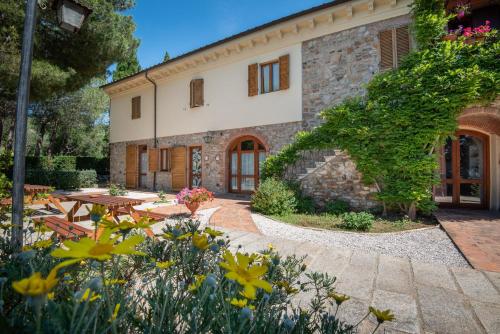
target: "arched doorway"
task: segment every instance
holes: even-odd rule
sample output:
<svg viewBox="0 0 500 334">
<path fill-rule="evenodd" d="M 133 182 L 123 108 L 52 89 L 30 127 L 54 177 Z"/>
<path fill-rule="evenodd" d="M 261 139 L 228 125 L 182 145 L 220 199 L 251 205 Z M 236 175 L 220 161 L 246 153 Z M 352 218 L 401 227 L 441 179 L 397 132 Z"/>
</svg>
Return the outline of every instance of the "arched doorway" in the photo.
<svg viewBox="0 0 500 334">
<path fill-rule="evenodd" d="M 442 207 L 452 207 L 489 208 L 489 136 L 480 132 L 468 130 L 458 130 L 454 138 L 448 138 L 441 155 L 441 185 L 435 188 L 435 199 Z"/>
<path fill-rule="evenodd" d="M 233 141 L 229 147 L 229 171 L 228 176 L 229 192 L 242 193 L 250 193 L 254 191 L 259 184 L 261 165 L 266 157 L 266 149 L 264 144 L 258 139 L 252 136 L 242 136 Z"/>
</svg>

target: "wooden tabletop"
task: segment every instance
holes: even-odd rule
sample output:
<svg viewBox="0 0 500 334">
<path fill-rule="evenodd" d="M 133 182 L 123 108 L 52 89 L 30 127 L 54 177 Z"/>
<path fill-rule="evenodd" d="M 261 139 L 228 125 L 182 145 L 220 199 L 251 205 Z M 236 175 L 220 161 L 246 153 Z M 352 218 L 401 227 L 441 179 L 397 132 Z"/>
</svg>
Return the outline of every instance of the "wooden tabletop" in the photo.
<svg viewBox="0 0 500 334">
<path fill-rule="evenodd" d="M 133 206 L 142 204 L 145 200 L 139 199 L 131 198 L 115 196 L 98 194 L 76 194 L 74 195 L 68 195 L 66 196 L 68 199 L 82 202 L 103 205 L 107 207 L 120 207 Z"/>
<path fill-rule="evenodd" d="M 51 189 L 51 187 L 43 185 L 37 185 L 25 184 L 24 187 L 24 191 L 27 193 L 34 194 L 38 193 L 49 192 Z"/>
</svg>

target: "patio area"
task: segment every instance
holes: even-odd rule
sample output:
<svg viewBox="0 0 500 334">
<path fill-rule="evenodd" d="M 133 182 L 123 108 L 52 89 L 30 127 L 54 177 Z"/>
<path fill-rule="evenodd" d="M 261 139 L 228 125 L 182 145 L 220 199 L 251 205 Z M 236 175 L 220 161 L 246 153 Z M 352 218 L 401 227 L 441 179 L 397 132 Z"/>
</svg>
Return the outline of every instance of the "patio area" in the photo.
<svg viewBox="0 0 500 334">
<path fill-rule="evenodd" d="M 435 215 L 441 225 L 472 266 L 476 269 L 498 272 L 500 272 L 500 213 L 490 211 L 472 210 L 439 210 Z"/>
</svg>

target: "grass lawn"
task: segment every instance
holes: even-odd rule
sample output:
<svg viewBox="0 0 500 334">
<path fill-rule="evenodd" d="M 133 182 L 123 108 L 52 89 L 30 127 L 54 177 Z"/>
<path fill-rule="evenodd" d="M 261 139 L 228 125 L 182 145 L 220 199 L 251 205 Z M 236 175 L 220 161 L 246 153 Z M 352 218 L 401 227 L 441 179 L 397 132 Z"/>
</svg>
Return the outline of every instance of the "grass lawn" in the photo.
<svg viewBox="0 0 500 334">
<path fill-rule="evenodd" d="M 293 225 L 334 230 L 347 230 L 338 226 L 342 223 L 341 218 L 335 215 L 323 213 L 317 214 L 300 214 L 279 215 L 270 216 L 272 219 Z M 436 222 L 431 218 L 420 218 L 414 222 L 398 216 L 393 217 L 384 217 L 386 218 L 377 217 L 370 230 L 364 232 L 373 233 L 378 233 L 395 232 L 422 228 L 435 226 Z M 347 231 L 360 232 L 362 231 L 349 230 Z"/>
</svg>

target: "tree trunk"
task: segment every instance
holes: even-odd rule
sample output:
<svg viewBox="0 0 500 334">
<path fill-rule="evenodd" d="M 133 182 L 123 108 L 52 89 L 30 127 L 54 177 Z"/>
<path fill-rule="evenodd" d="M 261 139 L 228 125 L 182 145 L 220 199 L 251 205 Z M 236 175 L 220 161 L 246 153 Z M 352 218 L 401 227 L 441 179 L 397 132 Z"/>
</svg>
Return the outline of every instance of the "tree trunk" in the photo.
<svg viewBox="0 0 500 334">
<path fill-rule="evenodd" d="M 3 128 L 4 124 L 3 119 L 3 114 L 1 119 L 0 117 L 0 148 L 2 147 L 3 141 Z"/>
<path fill-rule="evenodd" d="M 8 136 L 6 145 L 6 149 L 9 151 L 12 151 L 14 138 L 14 134 L 15 122 L 12 122 L 12 123 L 9 128 Z"/>
<path fill-rule="evenodd" d="M 46 125 L 44 124 L 40 126 L 39 133 L 35 147 L 34 156 L 39 157 L 40 155 L 43 143 L 43 139 L 45 135 L 46 129 Z"/>
<path fill-rule="evenodd" d="M 411 221 L 415 221 L 416 219 L 416 206 L 415 202 L 412 202 L 409 207 L 407 213 L 408 216 Z"/>
</svg>

